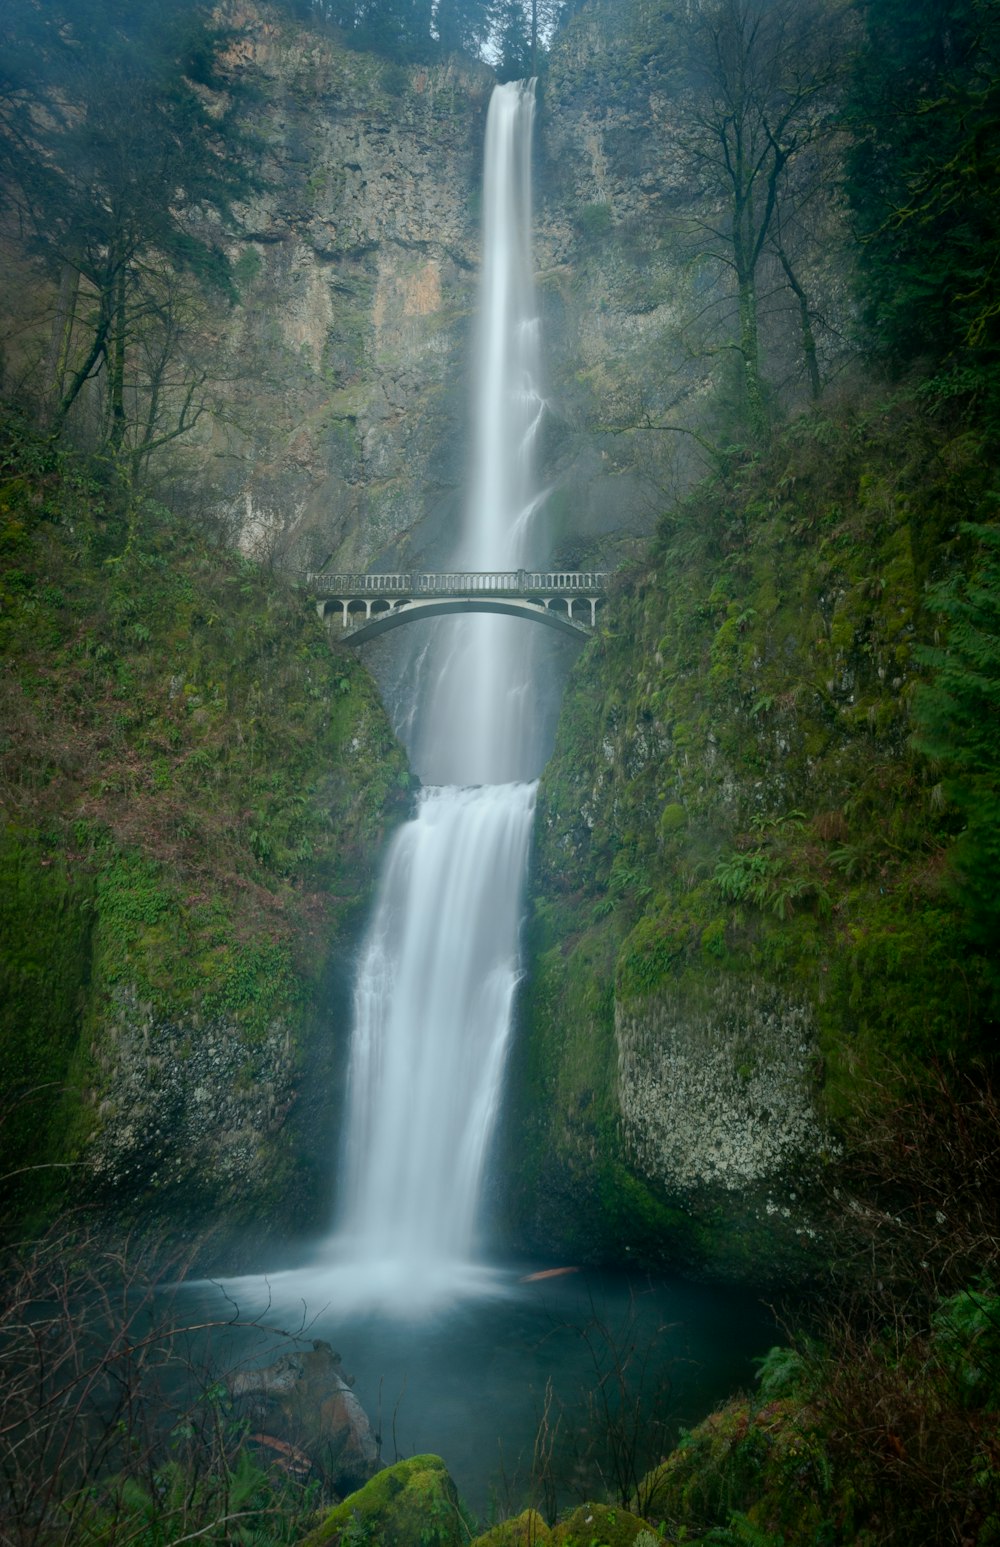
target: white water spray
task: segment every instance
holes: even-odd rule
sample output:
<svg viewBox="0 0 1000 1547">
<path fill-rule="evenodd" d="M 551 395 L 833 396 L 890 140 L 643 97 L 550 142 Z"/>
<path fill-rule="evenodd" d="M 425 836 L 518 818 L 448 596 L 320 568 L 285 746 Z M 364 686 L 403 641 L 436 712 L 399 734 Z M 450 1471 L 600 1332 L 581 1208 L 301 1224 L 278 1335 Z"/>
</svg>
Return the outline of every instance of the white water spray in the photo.
<svg viewBox="0 0 1000 1547">
<path fill-rule="evenodd" d="M 444 1285 L 453 1293 L 473 1255 L 481 1181 L 499 1103 L 518 969 L 518 933 L 539 759 L 532 688 L 533 628 L 515 620 L 472 614 L 437 627 L 423 665 L 414 760 L 426 784 L 415 818 L 394 839 L 358 974 L 349 1082 L 345 1186 L 338 1243 L 361 1294 L 406 1310 Z M 538 386 L 538 333 L 530 258 L 530 166 L 534 86 L 515 83 L 495 88 L 488 116 L 484 182 L 484 240 L 474 470 L 464 532 L 453 564 L 466 569 L 511 568 L 526 563 L 525 544 L 538 501 L 532 452 L 545 407 Z"/>
</svg>

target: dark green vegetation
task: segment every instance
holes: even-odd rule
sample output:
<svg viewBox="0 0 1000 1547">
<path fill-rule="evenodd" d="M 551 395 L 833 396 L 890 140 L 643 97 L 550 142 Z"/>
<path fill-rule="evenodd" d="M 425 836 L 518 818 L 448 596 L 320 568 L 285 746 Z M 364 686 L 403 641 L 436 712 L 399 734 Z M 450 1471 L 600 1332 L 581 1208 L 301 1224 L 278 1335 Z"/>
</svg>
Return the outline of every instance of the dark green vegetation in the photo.
<svg viewBox="0 0 1000 1547">
<path fill-rule="evenodd" d="M 745 369 L 741 411 L 714 452 L 716 474 L 663 515 L 649 552 L 620 576 L 607 627 L 576 669 L 540 803 L 530 982 L 509 1156 L 519 1182 L 516 1209 L 536 1240 L 562 1239 L 567 1252 L 652 1254 L 766 1279 L 817 1266 L 838 1249 L 839 1213 L 829 1189 L 872 1112 L 937 1090 L 942 1067 L 961 1080 L 987 1078 L 997 1013 L 996 807 L 1000 762 L 995 467 L 998 425 L 991 381 L 997 290 L 995 111 L 996 10 L 971 0 L 947 8 L 871 1 L 838 60 L 828 51 L 837 7 L 811 13 L 809 38 L 795 33 L 791 10 L 720 0 L 695 27 L 688 66 L 692 127 L 683 146 L 729 210 L 713 235 L 729 249 L 739 300 L 737 348 Z M 808 414 L 782 426 L 755 360 L 753 269 L 809 187 L 800 174 L 821 140 L 828 178 L 842 171 L 862 239 L 857 282 L 872 330 L 862 342 L 868 375 L 909 368 L 912 383 L 872 387 L 860 372 Z M 709 152 L 713 124 L 725 131 L 715 160 Z"/>
<path fill-rule="evenodd" d="M 567 696 L 556 755 L 545 779 L 539 817 L 530 1037 L 523 1052 L 532 1141 L 521 1162 L 524 1194 L 539 1210 L 582 1185 L 592 1206 L 571 1216 L 588 1232 L 572 1251 L 602 1238 L 643 1249 L 642 1231 L 673 1233 L 667 1210 L 699 1189 L 675 1180 L 676 1186 L 645 1192 L 657 1166 L 649 1151 L 622 1191 L 619 1099 L 625 1020 L 655 1021 L 661 1004 L 679 1025 L 694 1026 L 710 1004 L 761 1005 L 728 1022 L 729 1053 L 747 1092 L 772 1050 L 763 1020 L 803 1006 L 814 1032 L 804 1079 L 816 1094 L 825 1127 L 849 1116 L 869 1081 L 900 1081 L 940 1060 L 967 1061 L 989 1055 L 987 1030 L 996 1015 L 996 900 L 988 885 L 998 761 L 995 720 L 976 711 L 997 692 L 996 575 L 968 518 L 989 507 L 991 479 L 980 436 L 899 396 L 884 401 L 830 403 L 820 415 L 797 420 L 766 455 L 707 485 L 666 520 L 642 570 L 621 581 L 610 627 L 582 658 Z M 682 1252 L 695 1260 L 715 1225 L 744 1227 L 715 1195 L 712 1213 L 679 1225 Z M 919 692 L 930 639 L 943 628 L 945 607 L 966 624 L 950 646 L 930 653 L 940 672 Z M 927 590 L 928 581 L 967 565 L 979 578 Z M 758 1089 L 744 1110 L 749 1125 L 767 1105 Z M 935 749 L 933 762 L 913 748 L 915 731 Z M 720 1252 L 732 1271 L 734 1243 L 727 1236 Z M 810 1160 L 821 1161 L 825 1144 L 816 1137 Z M 643 1150 L 641 1112 L 631 1139 Z M 759 1227 L 769 1239 L 776 1224 L 768 1214 Z M 707 1185 L 714 1167 L 693 1168 Z"/>
<path fill-rule="evenodd" d="M 4 425 L 0 653 L 3 660 L 2 1051 L 5 1111 L 1 1164 L 20 1206 L 45 1206 L 95 1187 L 122 1202 L 158 1197 L 157 1208 L 202 1216 L 213 1207 L 250 1219 L 281 1197 L 286 1225 L 308 1221 L 325 1186 L 284 1123 L 325 1013 L 319 995 L 331 947 L 356 927 L 389 809 L 404 810 L 408 776 L 371 682 L 354 656 L 335 654 L 298 594 L 209 542 L 187 522 L 147 504 L 136 537 L 132 496 L 96 482 L 90 464 L 61 459 L 10 420 Z"/>
<path fill-rule="evenodd" d="M 294 10 L 308 19 L 334 25 L 352 48 L 375 51 L 399 62 L 429 61 L 438 54 L 459 50 L 479 57 L 487 48 L 501 79 L 519 79 L 538 72 L 546 38 L 568 7 L 564 0 L 293 0 Z"/>
<path fill-rule="evenodd" d="M 653 1259 L 775 1284 L 812 1283 L 790 1322 L 791 1348 L 773 1351 L 754 1397 L 737 1399 L 696 1429 L 639 1490 L 634 1506 L 670 1539 L 767 1545 L 1000 1540 L 997 1432 L 998 1113 L 994 1054 L 1000 995 L 996 833 L 1000 790 L 1000 574 L 997 563 L 995 324 L 998 308 L 995 6 L 871 3 L 862 7 L 827 153 L 841 161 L 860 244 L 856 282 L 865 325 L 857 369 L 811 411 L 782 424 L 775 400 L 746 389 L 710 479 L 663 514 L 650 550 L 620 574 L 605 628 L 577 665 L 540 797 L 528 986 L 507 1155 L 518 1182 L 513 1208 L 528 1238 L 568 1255 Z M 722 3 L 708 13 L 740 39 L 756 8 Z"/>
<path fill-rule="evenodd" d="M 732 1402 L 687 1436 L 665 1463 L 642 1481 L 638 1507 L 664 1526 L 667 1539 L 777 1545 L 785 1543 L 861 1544 L 1000 1540 L 1000 1484 L 995 1461 L 998 1358 L 998 1297 L 991 1287 L 979 1284 L 939 1302 L 924 1333 L 901 1336 L 899 1328 L 860 1335 L 849 1322 L 839 1325 L 827 1344 L 805 1342 L 799 1352 L 775 1348 L 762 1364 L 756 1395 Z"/>
<path fill-rule="evenodd" d="M 990 0 L 955 0 L 909 5 L 900 0 L 871 0 L 864 8 L 867 42 L 856 63 L 847 112 L 853 140 L 847 158 L 847 181 L 860 241 L 859 261 L 868 321 L 886 354 L 899 366 L 921 359 L 943 364 L 957 391 L 975 389 L 995 403 L 998 326 L 996 255 L 1000 238 L 996 197 L 998 144 L 1000 140 L 1000 17 Z"/>
</svg>

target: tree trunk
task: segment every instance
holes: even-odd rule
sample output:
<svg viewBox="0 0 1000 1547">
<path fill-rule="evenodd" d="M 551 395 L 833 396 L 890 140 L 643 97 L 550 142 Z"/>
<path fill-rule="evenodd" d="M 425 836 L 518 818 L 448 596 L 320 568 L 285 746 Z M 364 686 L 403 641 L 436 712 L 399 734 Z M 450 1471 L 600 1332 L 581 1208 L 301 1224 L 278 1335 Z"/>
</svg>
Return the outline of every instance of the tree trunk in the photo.
<svg viewBox="0 0 1000 1547">
<path fill-rule="evenodd" d="M 109 443 L 115 452 L 119 451 L 125 438 L 126 424 L 124 393 L 126 339 L 126 279 L 123 267 L 116 278 L 114 300 L 114 320 L 110 338 L 109 377 L 109 394 L 110 420 Z"/>
<path fill-rule="evenodd" d="M 60 434 L 68 414 L 86 381 L 90 378 L 98 361 L 106 352 L 108 338 L 112 322 L 111 295 L 107 286 L 100 292 L 98 317 L 86 356 L 75 372 L 52 418 L 52 432 L 56 437 Z"/>
<path fill-rule="evenodd" d="M 80 278 L 79 271 L 68 262 L 64 262 L 61 269 L 56 308 L 44 369 L 45 402 L 43 420 L 46 427 L 51 427 L 63 395 L 71 348 Z"/>
<path fill-rule="evenodd" d="M 755 278 L 752 274 L 738 276 L 739 306 L 739 348 L 741 357 L 743 393 L 748 427 L 753 439 L 763 441 L 766 437 L 767 425 L 760 371 L 760 359 Z"/>
<path fill-rule="evenodd" d="M 775 249 L 791 289 L 795 295 L 799 306 L 801 339 L 812 401 L 818 400 L 822 390 L 815 339 L 812 328 L 810 312 L 806 295 L 794 272 L 783 248 L 779 242 Z"/>
</svg>

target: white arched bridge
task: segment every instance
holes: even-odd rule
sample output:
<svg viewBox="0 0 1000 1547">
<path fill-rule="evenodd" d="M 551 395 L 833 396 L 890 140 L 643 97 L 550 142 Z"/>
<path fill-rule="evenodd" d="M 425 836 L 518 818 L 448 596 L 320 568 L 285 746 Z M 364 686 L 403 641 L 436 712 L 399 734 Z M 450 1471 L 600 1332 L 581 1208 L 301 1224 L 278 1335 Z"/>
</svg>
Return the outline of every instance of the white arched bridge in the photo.
<svg viewBox="0 0 1000 1547">
<path fill-rule="evenodd" d="M 607 575 L 595 572 L 538 572 L 522 569 L 510 571 L 431 572 L 419 574 L 361 574 L 307 573 L 303 581 L 317 596 L 317 609 L 321 617 L 338 627 L 341 640 L 356 645 L 417 619 L 471 612 L 502 614 L 522 618 L 567 632 L 578 638 L 592 635 L 596 627 L 598 609 L 605 599 Z"/>
</svg>

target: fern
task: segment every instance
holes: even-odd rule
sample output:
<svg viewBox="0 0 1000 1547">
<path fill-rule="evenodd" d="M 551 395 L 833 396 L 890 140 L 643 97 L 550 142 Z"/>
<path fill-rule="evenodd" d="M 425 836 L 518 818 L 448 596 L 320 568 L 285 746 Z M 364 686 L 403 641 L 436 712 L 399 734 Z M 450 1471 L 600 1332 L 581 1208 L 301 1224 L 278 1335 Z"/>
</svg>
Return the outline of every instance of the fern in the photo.
<svg viewBox="0 0 1000 1547">
<path fill-rule="evenodd" d="M 804 1382 L 806 1366 L 802 1356 L 794 1349 L 783 1346 L 775 1346 L 770 1349 L 767 1354 L 754 1359 L 754 1363 L 757 1367 L 757 1380 L 761 1395 L 767 1401 L 779 1399 L 800 1389 Z"/>
<path fill-rule="evenodd" d="M 764 1530 L 756 1525 L 744 1514 L 733 1510 L 726 1526 L 716 1527 L 705 1536 L 704 1541 L 720 1547 L 784 1547 L 785 1537 Z"/>
</svg>

